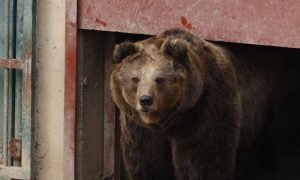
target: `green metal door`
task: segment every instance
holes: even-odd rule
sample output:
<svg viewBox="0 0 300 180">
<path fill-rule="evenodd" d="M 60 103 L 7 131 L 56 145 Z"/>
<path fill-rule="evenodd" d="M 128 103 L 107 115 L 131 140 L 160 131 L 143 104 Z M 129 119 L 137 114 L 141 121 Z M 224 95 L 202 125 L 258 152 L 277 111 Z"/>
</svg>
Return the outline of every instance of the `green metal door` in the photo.
<svg viewBox="0 0 300 180">
<path fill-rule="evenodd" d="M 32 99 L 31 92 L 31 64 L 32 60 L 33 14 L 33 0 L 0 0 L 0 179 L 6 178 L 11 179 L 31 179 L 31 152 L 32 148 L 31 103 Z"/>
</svg>

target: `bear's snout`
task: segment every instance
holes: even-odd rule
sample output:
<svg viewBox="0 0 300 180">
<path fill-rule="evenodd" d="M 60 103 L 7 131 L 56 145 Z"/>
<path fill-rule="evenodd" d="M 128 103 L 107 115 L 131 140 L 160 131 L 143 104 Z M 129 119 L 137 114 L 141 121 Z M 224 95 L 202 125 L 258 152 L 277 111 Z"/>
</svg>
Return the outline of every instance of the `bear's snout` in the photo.
<svg viewBox="0 0 300 180">
<path fill-rule="evenodd" d="M 149 107 L 153 104 L 153 100 L 152 96 L 144 95 L 143 94 L 140 98 L 140 104 L 142 107 L 142 111 L 148 111 Z"/>
</svg>

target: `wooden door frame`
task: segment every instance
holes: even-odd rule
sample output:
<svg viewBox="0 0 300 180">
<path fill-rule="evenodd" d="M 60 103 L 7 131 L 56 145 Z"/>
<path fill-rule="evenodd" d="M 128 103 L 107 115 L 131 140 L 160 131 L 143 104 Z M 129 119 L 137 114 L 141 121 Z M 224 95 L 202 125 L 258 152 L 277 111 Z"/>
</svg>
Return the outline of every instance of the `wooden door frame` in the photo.
<svg viewBox="0 0 300 180">
<path fill-rule="evenodd" d="M 74 180 L 75 178 L 75 120 L 76 88 L 76 74 L 77 52 L 77 0 L 66 0 L 66 5 L 65 40 L 65 89 L 64 94 L 65 92 L 64 101 L 64 147 L 63 156 L 64 180 Z"/>
</svg>

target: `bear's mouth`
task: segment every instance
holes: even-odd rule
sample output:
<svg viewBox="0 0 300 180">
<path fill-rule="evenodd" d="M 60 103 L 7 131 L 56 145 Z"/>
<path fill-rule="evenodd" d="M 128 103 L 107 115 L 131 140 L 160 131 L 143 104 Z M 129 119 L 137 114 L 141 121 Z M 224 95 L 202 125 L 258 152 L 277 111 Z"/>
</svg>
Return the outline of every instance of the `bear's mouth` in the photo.
<svg viewBox="0 0 300 180">
<path fill-rule="evenodd" d="M 151 111 L 151 107 L 149 106 L 143 106 L 141 109 L 142 112 L 150 112 Z"/>
</svg>

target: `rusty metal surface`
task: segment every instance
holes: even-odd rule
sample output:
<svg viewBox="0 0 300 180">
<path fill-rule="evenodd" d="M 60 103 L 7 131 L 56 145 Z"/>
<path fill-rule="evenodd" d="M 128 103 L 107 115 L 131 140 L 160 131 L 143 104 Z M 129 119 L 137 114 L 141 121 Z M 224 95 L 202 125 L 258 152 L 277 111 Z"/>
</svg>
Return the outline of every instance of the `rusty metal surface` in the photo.
<svg viewBox="0 0 300 180">
<path fill-rule="evenodd" d="M 64 111 L 64 155 L 63 153 L 64 161 L 64 180 L 74 180 L 75 178 L 74 172 L 75 168 L 75 112 L 76 80 L 76 50 L 77 46 L 76 42 L 77 38 L 77 0 L 66 0 L 66 33 L 65 46 L 66 50 L 65 75 L 65 88 Z"/>
<path fill-rule="evenodd" d="M 300 48 L 300 0 L 268 0 L 264 1 L 258 0 L 251 1 L 237 0 L 213 0 L 215 1 L 199 0 L 173 1 L 167 0 L 162 1 L 148 0 L 124 0 L 120 1 L 112 0 L 78 0 L 78 27 L 84 29 L 92 29 L 110 31 L 115 31 L 135 33 L 156 34 L 168 28 L 175 27 L 181 27 L 189 30 L 203 38 L 212 40 L 243 43 L 269 45 L 289 47 Z"/>
<path fill-rule="evenodd" d="M 13 59 L 0 59 L 0 67 L 4 68 L 17 69 L 23 69 L 23 64 L 21 60 Z"/>
<path fill-rule="evenodd" d="M 21 141 L 20 139 L 12 138 L 11 139 L 9 143 L 9 152 L 12 158 L 16 160 L 21 161 Z"/>
<path fill-rule="evenodd" d="M 32 149 L 32 138 L 33 134 L 32 129 L 32 103 L 31 105 L 32 99 L 32 71 L 31 66 L 32 62 L 31 55 L 31 49 L 32 49 L 31 45 L 28 45 L 28 51 L 25 51 L 23 55 L 24 60 L 24 69 L 22 75 L 22 126 L 21 130 L 22 138 L 21 144 L 22 148 L 21 157 L 21 164 L 26 174 L 26 178 L 24 179 L 30 178 L 33 176 L 32 165 L 31 167 Z"/>
<path fill-rule="evenodd" d="M 31 126 L 32 124 L 32 103 L 31 84 L 32 80 L 31 71 L 31 64 L 33 55 L 32 50 L 33 39 L 34 1 L 21 1 L 17 3 L 16 1 L 5 1 L 10 3 L 9 6 L 10 7 L 9 16 L 10 21 L 9 26 L 6 27 L 9 35 L 7 40 L 8 46 L 7 55 L 0 60 L 0 66 L 5 68 L 8 71 L 7 76 L 8 85 L 7 97 L 10 97 L 4 107 L 6 107 L 9 114 L 8 118 L 9 122 L 6 126 L 8 131 L 5 133 L 8 138 L 5 137 L 8 151 L 3 154 L 7 154 L 7 159 L 0 168 L 0 175 L 1 177 L 5 176 L 14 179 L 31 179 L 32 175 L 32 147 L 33 135 Z M 20 91 L 17 87 L 21 86 Z M 16 112 L 20 109 L 20 113 Z M 16 97 L 21 96 L 21 99 Z M 14 105 L 12 106 L 13 101 L 14 101 Z"/>
</svg>

